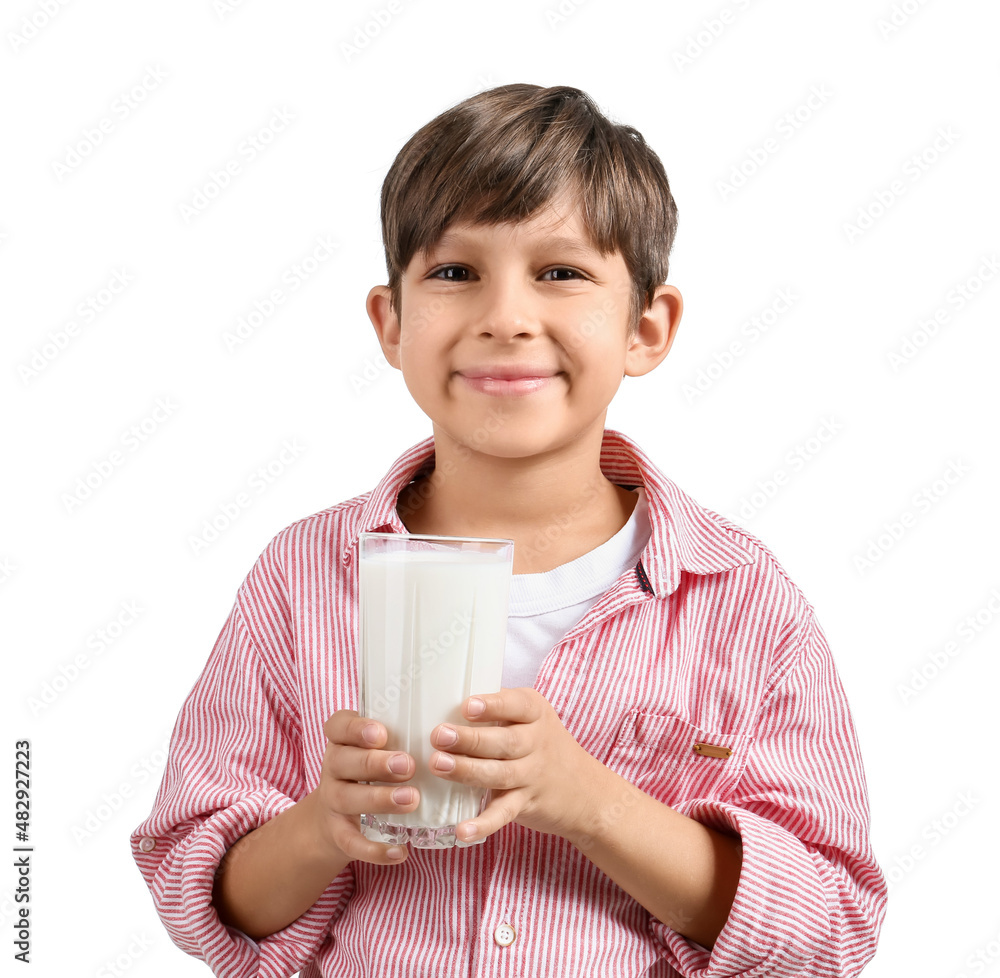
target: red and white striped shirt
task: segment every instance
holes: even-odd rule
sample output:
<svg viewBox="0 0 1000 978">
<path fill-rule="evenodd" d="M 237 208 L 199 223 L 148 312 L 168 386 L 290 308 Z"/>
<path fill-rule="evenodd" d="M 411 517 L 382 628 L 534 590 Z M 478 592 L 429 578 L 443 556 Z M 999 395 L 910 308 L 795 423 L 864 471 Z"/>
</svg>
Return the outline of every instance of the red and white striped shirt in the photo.
<svg viewBox="0 0 1000 978">
<path fill-rule="evenodd" d="M 743 837 L 743 868 L 730 917 L 711 953 L 664 926 L 564 839 L 510 824 L 476 847 L 412 852 L 402 865 L 349 864 L 312 908 L 289 926 L 258 943 L 222 925 L 211 904 L 214 873 L 225 852 L 236 840 L 301 798 L 318 783 L 324 750 L 323 723 L 338 708 L 357 709 L 357 567 L 359 534 L 365 530 L 407 532 L 396 512 L 398 493 L 433 462 L 433 438 L 403 454 L 373 491 L 294 523 L 276 536 L 250 571 L 200 678 L 181 709 L 154 811 L 131 836 L 134 855 L 172 940 L 223 976 L 288 976 L 302 968 L 304 978 L 430 978 L 532 976 L 701 978 L 857 975 L 873 955 L 884 912 L 886 885 L 870 848 L 867 792 L 857 740 L 843 689 L 812 608 L 766 549 L 745 531 L 695 503 L 656 469 L 633 441 L 608 429 L 601 449 L 601 470 L 615 484 L 645 487 L 652 534 L 638 564 L 620 577 L 545 657 L 535 684 L 582 747 L 653 797 L 696 820 Z M 730 748 L 729 758 L 695 752 L 696 743 Z"/>
</svg>

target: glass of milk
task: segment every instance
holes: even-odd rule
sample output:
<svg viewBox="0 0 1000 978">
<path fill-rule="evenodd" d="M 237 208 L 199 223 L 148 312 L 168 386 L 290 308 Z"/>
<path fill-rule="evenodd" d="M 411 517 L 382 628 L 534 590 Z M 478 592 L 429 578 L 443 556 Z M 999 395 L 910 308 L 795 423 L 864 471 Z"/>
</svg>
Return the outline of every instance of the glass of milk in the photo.
<svg viewBox="0 0 1000 978">
<path fill-rule="evenodd" d="M 380 721 L 389 733 L 385 749 L 404 751 L 414 757 L 417 771 L 409 783 L 420 790 L 420 802 L 414 813 L 361 815 L 361 832 L 371 840 L 421 848 L 446 848 L 470 844 L 456 841 L 455 828 L 461 822 L 478 816 L 489 800 L 489 791 L 443 780 L 429 770 L 431 732 L 439 723 L 464 724 L 460 706 L 471 694 L 495 692 L 501 688 L 513 546 L 512 540 L 365 532 L 360 537 L 359 591 L 360 715 Z"/>
</svg>

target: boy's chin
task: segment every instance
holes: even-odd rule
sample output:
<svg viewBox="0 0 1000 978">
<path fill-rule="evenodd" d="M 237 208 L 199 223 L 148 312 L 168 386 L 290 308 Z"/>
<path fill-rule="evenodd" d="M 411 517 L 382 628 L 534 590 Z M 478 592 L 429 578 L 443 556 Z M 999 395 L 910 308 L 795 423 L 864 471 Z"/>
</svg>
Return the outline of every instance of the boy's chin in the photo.
<svg viewBox="0 0 1000 978">
<path fill-rule="evenodd" d="M 582 431 L 561 431 L 555 426 L 529 422 L 510 420 L 493 432 L 480 429 L 470 432 L 446 432 L 435 424 L 434 431 L 436 441 L 447 440 L 455 445 L 460 458 L 474 454 L 480 457 L 515 460 L 547 456 L 566 448 L 579 441 L 588 432 Z"/>
</svg>

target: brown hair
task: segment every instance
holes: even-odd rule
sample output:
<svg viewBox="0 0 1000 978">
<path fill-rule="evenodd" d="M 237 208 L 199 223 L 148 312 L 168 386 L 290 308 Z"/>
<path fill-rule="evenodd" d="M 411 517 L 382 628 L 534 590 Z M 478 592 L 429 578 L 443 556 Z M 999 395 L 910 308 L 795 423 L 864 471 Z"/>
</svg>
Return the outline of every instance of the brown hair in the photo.
<svg viewBox="0 0 1000 978">
<path fill-rule="evenodd" d="M 630 329 L 634 327 L 668 272 L 668 258 L 676 229 L 677 211 L 661 161 L 636 129 L 609 121 L 587 94 L 577 88 L 511 84 L 480 92 L 449 109 L 418 130 L 400 150 L 381 186 L 381 220 L 392 306 L 398 314 L 401 304 L 401 277 L 413 256 L 434 246 L 451 223 L 496 224 L 522 220 L 566 189 L 580 198 L 584 220 L 594 244 L 602 254 L 621 252 L 632 280 Z"/>
</svg>

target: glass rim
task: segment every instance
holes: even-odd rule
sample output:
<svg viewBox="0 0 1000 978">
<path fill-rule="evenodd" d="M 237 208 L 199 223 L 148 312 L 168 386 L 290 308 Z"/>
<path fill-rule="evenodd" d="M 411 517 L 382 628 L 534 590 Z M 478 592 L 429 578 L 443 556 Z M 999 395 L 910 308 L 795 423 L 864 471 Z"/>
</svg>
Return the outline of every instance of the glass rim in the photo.
<svg viewBox="0 0 1000 978">
<path fill-rule="evenodd" d="M 506 538 L 487 538 L 441 535 L 401 533 L 389 533 L 369 531 L 362 531 L 359 535 L 359 541 L 367 538 L 429 541 L 496 544 L 514 546 L 514 540 Z"/>
</svg>

